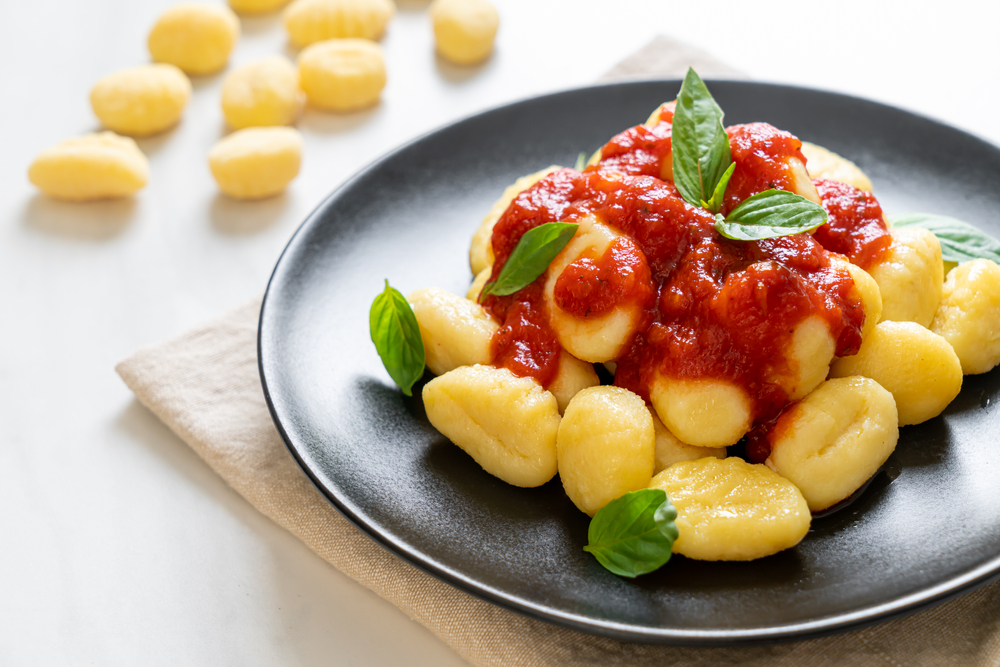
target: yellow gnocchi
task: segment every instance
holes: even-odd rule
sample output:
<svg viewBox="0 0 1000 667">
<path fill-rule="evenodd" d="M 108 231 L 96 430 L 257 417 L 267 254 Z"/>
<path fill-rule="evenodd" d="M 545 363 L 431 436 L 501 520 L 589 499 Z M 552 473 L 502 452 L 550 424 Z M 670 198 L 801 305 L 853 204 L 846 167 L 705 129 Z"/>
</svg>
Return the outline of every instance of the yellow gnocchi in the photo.
<svg viewBox="0 0 1000 667">
<path fill-rule="evenodd" d="M 931 331 L 941 336 L 951 345 L 958 357 L 964 374 L 978 374 L 990 371 L 1000 362 L 1000 266 L 987 259 L 976 259 L 960 264 L 949 272 L 943 287 L 942 297 L 930 327 Z"/>
<path fill-rule="evenodd" d="M 494 5 L 487 0 L 434 0 L 430 8 L 437 50 L 443 57 L 456 64 L 465 65 L 477 64 L 489 57 L 493 50 L 495 37 L 499 26 L 499 16 Z"/>
<path fill-rule="evenodd" d="M 673 546 L 674 552 L 696 560 L 717 561 L 746 561 L 764 557 L 795 546 L 807 533 L 812 520 L 805 498 L 794 484 L 761 464 L 752 464 L 735 457 L 723 459 L 709 457 L 693 461 L 685 461 L 674 464 L 654 477 L 648 488 L 664 490 L 677 510 L 676 523 L 679 535 Z"/>
<path fill-rule="evenodd" d="M 171 64 L 151 64 L 117 71 L 99 80 L 91 90 L 90 99 L 93 110 L 104 126 L 117 133 L 135 136 L 144 136 L 157 133 L 170 128 L 178 122 L 191 95 L 191 83 L 181 70 Z"/>
<path fill-rule="evenodd" d="M 150 54 L 155 62 L 173 64 L 188 74 L 197 75 L 211 74 L 225 67 L 231 52 L 239 38 L 240 30 L 239 18 L 229 8 L 217 5 L 194 3 L 179 3 L 170 8 L 160 16 L 149 34 L 147 43 Z"/>
<path fill-rule="evenodd" d="M 785 411 L 777 421 L 771 436 L 771 453 L 764 464 L 796 485 L 804 496 L 811 511 L 823 510 L 847 498 L 871 478 L 894 450 L 898 440 L 898 415 L 892 394 L 871 379 L 857 376 L 828 380 L 802 400 Z"/>
<path fill-rule="evenodd" d="M 425 349 L 425 363 L 434 374 L 441 375 L 459 367 L 479 364 L 484 365 L 490 362 L 490 341 L 499 326 L 479 304 L 436 288 L 423 288 L 411 293 L 407 298 L 416 317 Z"/>
<path fill-rule="evenodd" d="M 952 347 L 944 338 L 913 322 L 883 321 L 875 327 L 856 355 L 839 359 L 831 366 L 831 378 L 861 376 L 873 379 L 892 394 L 898 411 L 899 425 L 919 424 L 939 415 L 958 394 L 962 384 L 962 370 L 960 362 Z"/>
<path fill-rule="evenodd" d="M 220 140 L 211 150 L 208 157 L 210 169 L 222 192 L 236 199 L 258 199 L 280 194 L 299 172 L 302 152 L 302 137 L 296 129 L 284 127 L 244 128 Z"/>
<path fill-rule="evenodd" d="M 802 142 L 801 151 L 806 159 L 806 167 L 810 178 L 831 180 L 845 183 L 864 191 L 872 191 L 872 184 L 870 180 L 855 163 L 821 146 L 807 142 Z"/>
<path fill-rule="evenodd" d="M 381 48 L 373 42 L 362 39 L 341 39 L 316 43 L 305 49 L 300 55 L 298 61 L 301 87 L 305 92 L 310 103 L 320 108 L 335 111 L 350 111 L 369 107 L 377 102 L 386 83 L 386 73 Z"/>
<path fill-rule="evenodd" d="M 126 197 L 135 193 L 146 185 L 149 175 L 148 161 L 132 138 L 118 136 L 110 131 L 69 139 L 45 150 L 37 156 L 28 171 L 29 180 L 43 192 L 54 198 L 73 201 L 85 201 Z"/>
<path fill-rule="evenodd" d="M 628 390 L 617 387 L 604 386 L 584 389 L 570 401 L 559 427 L 557 439 L 558 467 L 563 486 L 568 496 L 581 511 L 592 516 L 606 504 L 625 493 L 647 487 L 653 475 L 655 454 L 655 436 L 652 418 L 642 399 Z"/>
<path fill-rule="evenodd" d="M 753 408 L 750 396 L 744 389 L 728 382 L 706 378 L 693 380 L 669 377 L 658 373 L 650 389 L 650 399 L 658 416 L 671 433 L 685 443 L 698 447 L 717 448 L 730 446 L 739 441 L 750 429 L 753 419 Z"/>
<path fill-rule="evenodd" d="M 299 85 L 298 69 L 286 57 L 274 55 L 245 65 L 227 75 L 222 88 L 221 105 L 224 116 L 230 127 L 237 129 L 254 126 L 290 125 L 294 122 L 304 105 L 305 95 Z"/>
<path fill-rule="evenodd" d="M 477 365 L 460 367 L 428 382 L 424 387 L 422 397 L 428 418 L 434 427 L 468 454 L 489 473 L 515 486 L 526 487 L 540 486 L 553 478 L 557 470 L 556 438 L 561 421 L 555 397 L 532 379 L 514 376 L 509 370 Z"/>
<path fill-rule="evenodd" d="M 881 319 L 893 321 L 911 321 L 926 327 L 930 325 L 941 297 L 943 280 L 943 267 L 939 242 L 932 232 L 914 227 L 891 229 L 892 241 L 888 254 L 882 261 L 869 269 L 869 273 L 878 285 L 883 305 Z"/>
<path fill-rule="evenodd" d="M 294 0 L 283 13 L 283 22 L 292 44 L 299 48 L 303 48 L 317 42 L 333 39 L 357 38 L 369 40 L 377 40 L 382 36 L 389 21 L 395 13 L 395 6 L 391 0 Z"/>
<path fill-rule="evenodd" d="M 862 340 L 866 340 L 871 331 L 881 319 L 882 311 L 882 300 L 878 285 L 868 272 L 853 263 L 834 256 L 830 261 L 836 266 L 846 269 L 852 278 L 854 285 L 849 295 L 851 298 L 861 302 L 865 317 L 862 329 Z"/>
<path fill-rule="evenodd" d="M 692 461 L 707 457 L 726 458 L 727 452 L 725 447 L 712 448 L 708 447 L 698 447 L 685 444 L 670 432 L 656 415 L 652 413 L 655 437 L 655 451 L 654 474 L 658 474 L 675 463 L 683 461 Z"/>
<path fill-rule="evenodd" d="M 244 14 L 261 14 L 275 11 L 281 8 L 287 4 L 289 0 L 228 0 L 229 5 L 234 11 Z"/>
</svg>

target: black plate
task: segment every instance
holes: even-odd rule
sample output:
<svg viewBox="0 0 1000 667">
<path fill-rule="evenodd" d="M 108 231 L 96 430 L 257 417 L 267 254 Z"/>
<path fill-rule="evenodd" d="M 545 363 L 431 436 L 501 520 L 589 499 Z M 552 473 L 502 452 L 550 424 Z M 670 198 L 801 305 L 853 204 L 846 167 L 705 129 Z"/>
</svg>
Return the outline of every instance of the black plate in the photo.
<svg viewBox="0 0 1000 667">
<path fill-rule="evenodd" d="M 469 238 L 497 195 L 519 176 L 553 164 L 572 165 L 580 151 L 592 151 L 616 133 L 643 120 L 656 105 L 676 95 L 679 81 L 629 83 L 573 90 L 512 104 L 458 122 L 410 143 L 369 166 L 328 197 L 297 231 L 275 268 L 262 309 L 259 336 L 260 371 L 274 422 L 301 466 L 338 509 L 373 538 L 409 562 L 466 591 L 522 613 L 576 629 L 629 640 L 714 645 L 814 636 L 882 620 L 936 603 L 1000 576 L 1000 424 L 993 401 L 1000 385 L 1000 372 L 967 377 L 962 392 L 942 417 L 903 430 L 896 452 L 858 501 L 834 515 L 816 520 L 807 538 L 794 549 L 751 563 L 703 563 L 678 557 L 658 572 L 632 581 L 615 577 L 582 551 L 589 521 L 565 497 L 558 478 L 538 489 L 517 489 L 491 476 L 429 426 L 418 398 L 408 399 L 390 382 L 369 339 L 368 310 L 386 278 L 403 292 L 432 285 L 463 295 L 471 280 L 467 257 Z M 881 104 L 831 93 L 778 85 L 717 81 L 710 85 L 730 124 L 763 120 L 853 158 L 871 177 L 886 212 L 927 211 L 954 215 L 1000 235 L 1000 149 L 955 129 Z"/>
</svg>

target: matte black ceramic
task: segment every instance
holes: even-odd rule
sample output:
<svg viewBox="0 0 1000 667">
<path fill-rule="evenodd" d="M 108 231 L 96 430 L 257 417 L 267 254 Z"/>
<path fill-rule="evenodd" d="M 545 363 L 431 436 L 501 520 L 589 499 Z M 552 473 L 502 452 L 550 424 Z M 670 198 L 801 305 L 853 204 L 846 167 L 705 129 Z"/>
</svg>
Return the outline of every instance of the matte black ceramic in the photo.
<svg viewBox="0 0 1000 667">
<path fill-rule="evenodd" d="M 715 645 L 807 637 L 855 627 L 913 611 L 967 591 L 1000 575 L 1000 420 L 995 399 L 1000 373 L 965 377 L 963 391 L 942 417 L 902 430 L 897 451 L 859 499 L 840 512 L 815 520 L 808 536 L 794 549 L 749 563 L 706 563 L 676 557 L 658 572 L 632 581 L 613 576 L 582 550 L 589 520 L 566 497 L 557 478 L 539 489 L 518 489 L 492 477 L 431 427 L 423 412 L 417 384 L 414 398 L 405 398 L 384 371 L 369 336 L 369 307 L 386 279 L 403 292 L 431 285 L 464 295 L 472 279 L 467 262 L 469 239 L 493 201 L 516 178 L 552 164 L 572 165 L 580 151 L 591 152 L 619 131 L 643 121 L 656 105 L 675 96 L 679 81 L 594 86 L 523 101 L 466 119 L 411 142 L 366 168 L 327 198 L 297 231 L 274 270 L 261 314 L 259 338 L 260 371 L 275 424 L 304 470 L 340 511 L 377 541 L 409 562 L 468 592 L 530 616 L 588 632 L 639 641 Z M 881 104 L 836 94 L 786 86 L 721 81 L 709 83 L 730 124 L 763 120 L 853 159 L 870 177 L 887 213 L 922 211 L 950 214 L 1000 235 L 1000 149 L 955 129 Z"/>
</svg>

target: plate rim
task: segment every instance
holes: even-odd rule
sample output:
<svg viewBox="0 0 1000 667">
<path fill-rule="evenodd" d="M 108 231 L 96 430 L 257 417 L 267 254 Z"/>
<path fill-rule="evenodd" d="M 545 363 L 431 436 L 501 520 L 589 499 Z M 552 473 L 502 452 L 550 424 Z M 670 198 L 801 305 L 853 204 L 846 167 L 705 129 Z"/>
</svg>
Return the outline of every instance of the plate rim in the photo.
<svg viewBox="0 0 1000 667">
<path fill-rule="evenodd" d="M 285 429 L 268 385 L 264 343 L 270 297 L 282 264 L 305 229 L 315 224 L 332 200 L 403 151 L 443 131 L 497 111 L 543 100 L 595 90 L 605 90 L 654 84 L 679 87 L 682 79 L 651 77 L 573 87 L 524 97 L 491 106 L 442 124 L 396 146 L 364 165 L 320 200 L 293 232 L 275 263 L 267 284 L 258 317 L 256 343 L 257 367 L 267 408 L 283 443 L 312 484 L 337 511 L 369 538 L 409 564 L 443 582 L 487 602 L 520 614 L 564 628 L 623 641 L 683 646 L 716 647 L 780 643 L 813 638 L 849 631 L 909 615 L 958 597 L 1000 578 L 1000 553 L 982 565 L 938 585 L 865 609 L 797 623 L 789 623 L 769 628 L 704 630 L 638 629 L 628 624 L 555 610 L 483 584 L 425 556 L 421 558 L 404 545 L 374 529 L 359 517 L 331 490 L 326 489 L 318 475 L 300 454 L 290 433 Z M 832 96 L 851 102 L 874 106 L 940 126 L 1000 153 L 1000 146 L 987 139 L 933 117 L 883 102 L 847 93 L 808 86 L 746 79 L 707 77 L 706 83 L 733 84 Z"/>
</svg>

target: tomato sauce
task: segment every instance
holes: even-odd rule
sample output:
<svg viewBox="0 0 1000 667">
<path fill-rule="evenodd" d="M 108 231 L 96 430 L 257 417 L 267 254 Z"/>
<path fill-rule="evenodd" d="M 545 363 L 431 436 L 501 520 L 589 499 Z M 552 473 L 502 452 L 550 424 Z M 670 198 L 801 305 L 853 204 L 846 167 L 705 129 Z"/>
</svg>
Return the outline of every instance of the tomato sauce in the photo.
<svg viewBox="0 0 1000 667">
<path fill-rule="evenodd" d="M 867 270 L 879 262 L 889 250 L 891 238 L 879 204 L 872 194 L 844 183 L 826 180 L 813 180 L 814 184 L 828 214 L 828 222 L 815 231 L 814 236 L 827 250 L 845 255 L 854 263 Z"/>
<path fill-rule="evenodd" d="M 759 427 L 774 419 L 789 401 L 776 379 L 791 373 L 786 361 L 786 351 L 796 327 L 811 315 L 823 318 L 836 342 L 836 353 L 841 357 L 857 352 L 864 315 L 860 302 L 849 294 L 854 284 L 848 272 L 831 263 L 831 253 L 814 237 L 806 234 L 749 242 L 727 240 L 715 231 L 713 214 L 684 202 L 672 182 L 660 179 L 664 161 L 670 157 L 670 122 L 662 121 L 654 127 L 637 126 L 616 136 L 602 149 L 600 162 L 582 171 L 559 169 L 517 196 L 495 225 L 492 241 L 495 258 L 493 280 L 525 231 L 549 221 L 574 221 L 590 214 L 622 235 L 600 257 L 584 257 L 570 264 L 555 281 L 554 299 L 558 307 L 581 318 L 603 315 L 626 303 L 641 303 L 646 320 L 617 362 L 615 382 L 647 399 L 654 376 L 722 379 L 744 388 L 754 401 L 754 416 Z M 545 273 L 530 286 L 510 296 L 488 296 L 483 304 L 503 325 L 492 341 L 494 363 L 547 385 L 555 377 L 560 347 L 550 326 L 543 293 Z M 734 208 L 737 200 L 767 189 L 792 187 L 786 158 L 801 156 L 799 139 L 761 123 L 727 128 L 736 167 L 724 204 Z M 824 202 L 846 229 L 853 220 L 870 221 L 874 210 L 868 207 L 851 217 L 850 202 L 832 197 Z M 875 236 L 864 221 L 862 232 L 847 231 L 840 235 L 866 250 Z M 762 461 L 767 455 L 766 438 L 757 438 L 766 445 L 754 447 L 751 460 Z"/>
</svg>

